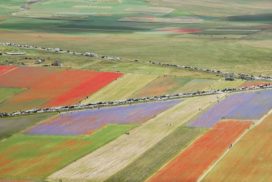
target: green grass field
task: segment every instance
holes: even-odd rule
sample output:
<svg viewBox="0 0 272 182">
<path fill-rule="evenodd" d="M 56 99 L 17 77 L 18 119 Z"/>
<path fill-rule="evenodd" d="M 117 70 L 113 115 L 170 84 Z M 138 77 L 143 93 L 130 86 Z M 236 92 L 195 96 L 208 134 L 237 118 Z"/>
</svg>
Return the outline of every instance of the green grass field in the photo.
<svg viewBox="0 0 272 182">
<path fill-rule="evenodd" d="M 1 103 L 10 97 L 12 97 L 12 96 L 20 93 L 24 91 L 26 89 L 18 88 L 0 88 L 0 103 Z"/>
<path fill-rule="evenodd" d="M 131 129 L 135 127 L 135 125 L 108 125 L 89 136 L 70 137 L 54 136 L 44 136 L 24 135 L 18 134 L 0 142 L 0 180 L 17 179 L 23 179 L 40 180 L 54 172 L 62 168 L 70 163 L 91 152 L 123 134 Z"/>
<path fill-rule="evenodd" d="M 9 15 L 13 12 L 20 10 L 20 6 L 26 1 L 24 0 L 9 0 L 8 2 L 4 0 L 0 0 L 0 10 L 1 8 L 0 16 L 5 16 Z"/>
<path fill-rule="evenodd" d="M 159 169 L 167 162 L 177 155 L 182 150 L 201 134 L 205 131 L 204 129 L 194 128 L 187 128 L 183 126 L 177 128 L 174 132 L 167 136 L 153 147 L 147 151 L 134 161 L 122 170 L 117 173 L 105 181 L 110 182 L 129 182 L 131 181 L 136 182 L 140 182 L 144 181 Z"/>
<path fill-rule="evenodd" d="M 248 39 L 243 38 L 239 39 L 217 38 L 197 36 L 192 36 L 188 37 L 184 36 L 172 36 L 152 34 L 95 34 L 92 36 L 91 34 L 83 35 L 60 35 L 60 39 L 55 39 L 56 35 L 39 33 L 23 34 L 25 37 L 20 41 L 21 37 L 12 33 L 3 33 L 7 36 L 0 37 L 0 41 L 26 42 L 26 43 L 43 45 L 50 47 L 62 47 L 68 49 L 73 49 L 81 51 L 87 51 L 92 50 L 102 55 L 108 55 L 119 56 L 124 59 L 128 59 L 133 60 L 137 59 L 141 61 L 146 62 L 151 60 L 166 63 L 173 63 L 183 65 L 189 65 L 208 68 L 220 69 L 226 71 L 245 72 L 257 74 L 271 74 L 272 68 L 270 62 L 272 58 L 271 55 L 271 47 L 272 39 L 269 39 L 264 42 L 260 40 Z M 128 66 L 133 72 L 133 68 L 127 63 L 115 64 L 104 62 L 99 62 L 86 68 L 96 67 L 102 70 L 110 68 L 113 70 L 118 70 L 123 71 Z M 146 72 L 146 66 L 140 66 L 142 67 L 137 66 L 138 69 L 142 68 L 142 72 Z M 43 35 L 44 38 L 38 38 L 39 35 Z M 84 36 L 86 40 L 80 41 Z M 72 57 L 67 59 L 72 62 Z M 79 41 L 73 41 L 78 37 Z M 71 65 L 75 65 L 76 63 L 71 63 Z M 83 62 L 79 61 L 79 65 Z"/>
<path fill-rule="evenodd" d="M 26 55 L 14 56 L 4 55 L 0 56 L 0 64 L 12 64 L 21 66 L 23 62 L 23 64 L 29 66 L 36 66 L 51 65 L 55 60 L 59 60 L 63 63 L 65 67 L 70 67 L 78 69 L 87 67 L 98 62 L 96 58 L 91 58 L 83 56 L 78 57 L 78 56 L 66 54 L 59 54 L 37 50 L 23 49 L 12 47 L 8 47 L 0 46 L 0 52 L 4 53 L 9 52 L 24 52 L 25 54 Z M 41 64 L 35 64 L 39 59 L 43 59 L 45 61 Z"/>
</svg>

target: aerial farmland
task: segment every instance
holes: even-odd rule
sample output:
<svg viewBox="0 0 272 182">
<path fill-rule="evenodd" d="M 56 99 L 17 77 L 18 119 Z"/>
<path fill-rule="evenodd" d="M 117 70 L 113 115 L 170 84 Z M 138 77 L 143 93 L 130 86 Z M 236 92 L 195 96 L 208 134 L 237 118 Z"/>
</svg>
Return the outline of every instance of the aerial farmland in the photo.
<svg viewBox="0 0 272 182">
<path fill-rule="evenodd" d="M 272 45 L 272 0 L 148 0 L 0 0 L 0 182 L 222 182 L 270 182 L 272 178 Z"/>
</svg>

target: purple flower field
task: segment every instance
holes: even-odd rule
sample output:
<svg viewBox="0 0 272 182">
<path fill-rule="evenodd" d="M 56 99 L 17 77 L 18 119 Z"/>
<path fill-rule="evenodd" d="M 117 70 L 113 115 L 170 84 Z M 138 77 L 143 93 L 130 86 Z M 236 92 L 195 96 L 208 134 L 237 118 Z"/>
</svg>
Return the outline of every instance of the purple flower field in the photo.
<svg viewBox="0 0 272 182">
<path fill-rule="evenodd" d="M 190 122 L 189 126 L 198 127 L 211 127 L 222 119 L 232 119 L 253 120 L 260 119 L 261 117 L 272 109 L 272 90 L 267 90 L 265 91 L 259 91 L 255 92 L 241 93 L 229 96 L 229 97 L 217 104 L 201 115 L 194 121 Z"/>
<path fill-rule="evenodd" d="M 147 103 L 133 105 L 127 106 L 122 106 L 81 111 L 65 113 L 60 114 L 58 117 L 35 126 L 27 131 L 25 132 L 29 134 L 52 135 L 75 135 L 88 134 L 108 124 L 127 124 L 131 123 L 144 122 L 154 117 L 160 113 L 181 102 L 181 100 L 173 100 L 171 101 L 167 101 Z"/>
</svg>

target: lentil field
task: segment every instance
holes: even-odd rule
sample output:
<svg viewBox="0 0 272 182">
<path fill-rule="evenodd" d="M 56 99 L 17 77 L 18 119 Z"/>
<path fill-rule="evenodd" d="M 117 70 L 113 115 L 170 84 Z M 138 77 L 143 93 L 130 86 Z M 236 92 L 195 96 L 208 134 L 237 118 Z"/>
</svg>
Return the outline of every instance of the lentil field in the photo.
<svg viewBox="0 0 272 182">
<path fill-rule="evenodd" d="M 97 109 L 81 111 L 70 112 L 61 114 L 55 118 L 46 121 L 35 126 L 27 131 L 26 133 L 30 134 L 49 135 L 76 135 L 89 134 L 102 127 L 109 124 L 120 124 L 141 123 L 145 122 L 159 114 L 164 111 L 172 107 L 180 102 L 180 100 L 173 101 L 165 101 L 159 102 L 138 104 L 127 106 L 122 106 L 106 108 Z"/>
<path fill-rule="evenodd" d="M 242 93 L 235 94 L 231 95 L 222 101 L 213 106 L 205 112 L 192 121 L 189 125 L 196 127 L 212 127 L 218 122 L 223 119 L 231 119 L 252 120 L 256 120 L 261 119 L 261 117 L 270 111 L 272 107 L 272 90 L 267 90 L 265 91 L 261 91 Z"/>
</svg>

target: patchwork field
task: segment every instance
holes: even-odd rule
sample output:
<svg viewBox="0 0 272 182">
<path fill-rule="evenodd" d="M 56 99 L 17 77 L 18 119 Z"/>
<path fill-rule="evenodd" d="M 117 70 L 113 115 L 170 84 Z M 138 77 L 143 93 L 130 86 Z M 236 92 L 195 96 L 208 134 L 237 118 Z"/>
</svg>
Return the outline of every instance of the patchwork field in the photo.
<svg viewBox="0 0 272 182">
<path fill-rule="evenodd" d="M 75 137 L 42 136 L 15 135 L 0 143 L 0 180 L 19 179 L 41 180 L 55 171 L 91 152 L 107 143 L 130 130 L 132 128 L 136 125 L 108 125 L 89 136 Z"/>
<path fill-rule="evenodd" d="M 252 40 L 241 40 L 234 38 L 228 33 L 217 38 L 213 35 L 202 35 L 204 36 L 193 35 L 197 37 L 186 36 L 186 37 L 179 35 L 178 37 L 174 36 L 142 33 L 128 34 L 105 33 L 105 34 L 98 33 L 92 34 L 72 34 L 75 30 L 70 34 L 62 34 L 58 32 L 52 34 L 49 32 L 40 33 L 34 32 L 23 32 L 19 35 L 9 31 L 1 31 L 2 36 L 0 37 L 0 41 L 6 42 L 6 41 L 26 43 L 48 47 L 58 47 L 80 51 L 88 51 L 92 50 L 102 55 L 111 55 L 118 56 L 124 59 L 148 61 L 153 60 L 165 63 L 174 63 L 182 65 L 187 65 L 215 69 L 219 69 L 231 72 L 243 72 L 257 74 L 263 74 L 267 75 L 271 74 L 271 64 L 269 64 L 271 59 L 271 50 L 266 42 L 262 48 L 258 39 L 265 39 L 267 36 L 260 35 L 256 33 L 254 36 L 260 36 L 261 38 L 252 37 Z M 69 65 L 75 66 L 76 62 L 81 62 L 74 58 L 74 63 Z M 269 30 L 263 34 L 270 35 Z M 253 46 L 253 45 L 258 43 L 259 47 Z M 129 69 L 133 71 L 133 66 Z M 231 37 L 225 39 L 223 37 Z M 210 66 L 206 66 L 208 62 Z M 224 54 L 221 53 L 223 50 Z"/>
<path fill-rule="evenodd" d="M 139 157 L 145 152 L 154 146 L 165 137 L 172 133 L 177 128 L 188 121 L 198 113 L 200 108 L 205 108 L 217 101 L 217 97 L 213 95 L 199 98 L 193 98 L 187 99 L 163 113 L 134 129 L 129 132 L 129 135 L 124 135 L 84 157 L 51 175 L 48 179 L 50 181 L 57 181 L 60 179 L 66 179 L 84 181 L 101 181 L 105 180 L 124 168 Z"/>
<path fill-rule="evenodd" d="M 251 122 L 228 121 L 224 121 L 216 124 L 213 128 L 198 139 L 191 145 L 183 151 L 175 158 L 171 161 L 164 167 L 158 171 L 155 175 L 151 177 L 148 181 L 152 182 L 156 182 L 179 181 L 196 181 L 204 172 L 210 166 L 229 148 L 232 144 L 246 129 L 250 127 Z"/>
<path fill-rule="evenodd" d="M 0 86 L 4 88 L 14 88 L 12 92 L 13 96 L 7 99 L 7 97 L 0 105 L 0 111 L 5 112 L 16 111 L 24 109 L 31 109 L 37 107 L 45 107 L 67 105 L 78 103 L 86 97 L 92 94 L 123 75 L 120 73 L 100 72 L 79 70 L 65 70 L 35 67 L 4 67 L 2 67 L 3 72 L 0 76 Z M 23 92 L 16 92 L 15 88 L 22 88 Z M 3 90 L 3 94 L 5 94 L 7 90 Z"/>
<path fill-rule="evenodd" d="M 197 91 L 214 90 L 228 88 L 236 88 L 240 86 L 245 82 L 241 80 L 231 81 L 227 81 L 217 78 L 218 79 L 213 78 L 209 79 L 199 79 L 198 77 L 176 76 L 169 76 L 163 75 L 165 76 L 160 76 L 132 95 L 135 97 L 151 96 L 158 95 L 170 94 L 179 93 L 183 93 Z"/>
<path fill-rule="evenodd" d="M 84 104 L 93 102 L 102 101 L 106 101 L 117 100 L 126 99 L 130 98 L 133 94 L 133 93 L 137 91 L 156 78 L 156 75 L 148 75 L 130 74 L 126 74 L 121 78 L 106 87 L 102 89 L 98 92 L 94 94 L 86 100 L 81 103 L 85 103 Z"/>
<path fill-rule="evenodd" d="M 132 74 L 128 73 L 130 74 L 126 74 L 121 78 L 105 87 L 91 96 L 87 99 L 82 102 L 84 104 L 100 101 L 120 100 L 123 99 L 139 97 L 154 96 L 169 94 L 182 93 L 197 91 L 224 89 L 225 88 L 236 88 L 241 86 L 245 82 L 241 80 L 231 81 L 227 81 L 217 78 L 203 79 L 199 79 L 199 75 L 190 74 L 182 76 L 163 75 L 143 74 Z M 247 83 L 250 84 L 251 82 Z"/>
<path fill-rule="evenodd" d="M 170 94 L 179 93 L 183 93 L 196 91 L 215 90 L 227 88 L 236 88 L 240 86 L 244 81 L 240 80 L 232 81 L 233 82 L 223 80 L 221 79 L 200 79 L 196 77 L 190 77 L 164 76 L 160 76 L 132 95 L 135 97 L 151 96 L 158 95 Z"/>
<path fill-rule="evenodd" d="M 131 181 L 136 182 L 140 182 L 144 181 L 162 167 L 166 163 L 178 154 L 182 150 L 188 146 L 195 139 L 200 135 L 204 133 L 205 129 L 193 128 L 189 128 L 182 126 L 180 126 L 173 132 L 167 136 L 151 148 L 144 153 L 134 161 L 122 170 L 121 170 L 105 181 L 110 182 L 129 182 Z"/>
<path fill-rule="evenodd" d="M 56 117 L 52 119 L 39 124 L 25 132 L 29 134 L 50 135 L 76 135 L 89 134 L 100 128 L 109 124 L 133 124 L 142 123 L 154 117 L 164 111 L 172 107 L 180 102 L 180 100 L 176 100 L 172 101 L 167 101 L 150 103 L 136 104 L 128 106 L 122 106 L 81 111 L 77 111 L 73 112 L 63 113 Z"/>
<path fill-rule="evenodd" d="M 252 88 L 261 84 L 272 84 L 268 79 L 226 81 L 232 73 L 243 73 L 249 75 L 263 77 L 272 75 L 272 0 L 100 0 L 0 0 L 0 182 L 89 182 L 135 182 L 150 181 L 155 182 L 196 181 L 219 182 L 261 181 L 268 182 L 272 180 L 271 152 L 272 110 L 272 89 L 265 89 L 228 93 L 219 91 L 207 96 L 197 96 L 172 100 L 170 95 L 180 93 L 248 87 Z M 138 102 L 140 97 L 152 97 L 155 101 Z M 211 73 L 200 71 L 196 68 L 204 68 L 218 72 Z M 21 115 L 25 109 L 35 112 L 30 115 Z M 122 101 L 132 99 L 124 105 L 118 105 L 118 101 Z M 103 101 L 107 101 L 107 107 L 100 107 Z M 70 106 L 79 104 L 91 104 L 87 106 Z M 11 112 L 16 113 L 17 117 L 11 117 Z M 35 108 L 48 108 L 40 111 Z M 189 67 L 182 69 L 177 65 Z M 230 73 L 222 76 L 221 72 Z"/>
<path fill-rule="evenodd" d="M 222 101 L 217 104 L 213 106 L 204 113 L 194 120 L 188 125 L 198 127 L 211 127 L 219 121 L 223 119 L 234 119 L 253 120 L 257 120 L 270 111 L 272 107 L 272 101 L 271 103 L 272 95 L 272 90 L 266 90 L 264 91 L 250 92 L 244 93 L 240 93 L 231 95 Z"/>
<path fill-rule="evenodd" d="M 0 139 L 6 138 L 29 127 L 43 120 L 53 116 L 55 114 L 49 113 L 51 114 L 45 113 L 47 114 L 39 114 L 27 116 L 19 117 L 5 118 L 1 118 L 0 121 Z"/>
<path fill-rule="evenodd" d="M 229 152 L 214 168 L 204 179 L 203 181 L 266 181 L 271 181 L 271 150 L 271 143 L 272 115 L 270 114 L 258 125 L 246 134 Z"/>
<path fill-rule="evenodd" d="M 180 92 L 180 88 L 187 84 L 192 78 L 181 77 L 167 76 L 160 76 L 135 93 L 134 94 L 135 97 L 151 96 L 158 95 L 162 95 L 172 93 L 178 93 Z"/>
</svg>

